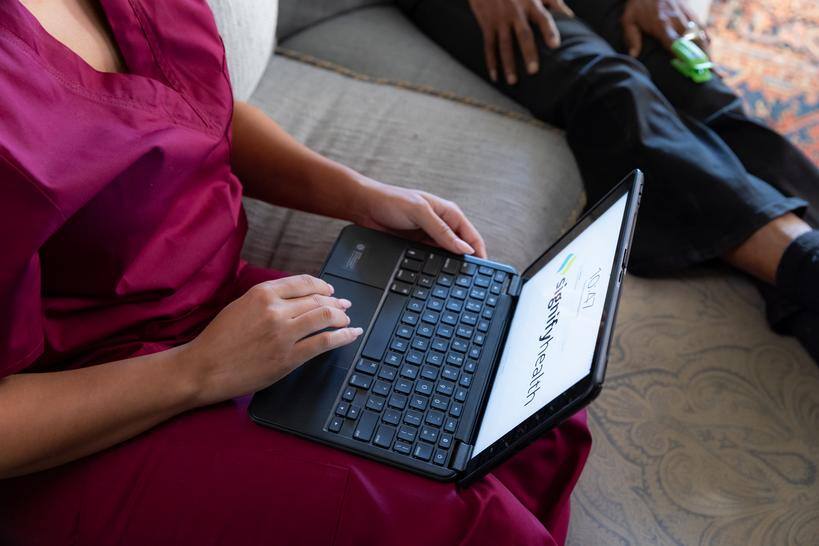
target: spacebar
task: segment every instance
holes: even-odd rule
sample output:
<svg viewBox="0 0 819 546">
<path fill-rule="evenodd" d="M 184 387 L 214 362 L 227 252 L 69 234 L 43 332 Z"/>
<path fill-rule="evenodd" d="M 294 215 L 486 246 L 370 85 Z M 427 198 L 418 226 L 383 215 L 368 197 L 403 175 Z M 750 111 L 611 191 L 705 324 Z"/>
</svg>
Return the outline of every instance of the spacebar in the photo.
<svg viewBox="0 0 819 546">
<path fill-rule="evenodd" d="M 392 333 L 399 319 L 401 313 L 408 298 L 390 291 L 382 307 L 378 317 L 369 334 L 367 342 L 362 353 L 363 356 L 377 361 L 381 361 Z"/>
</svg>

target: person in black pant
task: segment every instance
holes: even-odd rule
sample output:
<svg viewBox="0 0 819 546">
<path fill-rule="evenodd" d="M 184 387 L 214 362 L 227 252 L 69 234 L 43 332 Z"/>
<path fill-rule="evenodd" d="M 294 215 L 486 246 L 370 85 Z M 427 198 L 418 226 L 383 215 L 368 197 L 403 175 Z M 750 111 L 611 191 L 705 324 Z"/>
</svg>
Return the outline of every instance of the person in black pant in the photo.
<svg viewBox="0 0 819 546">
<path fill-rule="evenodd" d="M 683 0 L 585 0 L 473 0 L 398 0 L 399 5 L 416 25 L 463 64 L 494 83 L 498 89 L 530 110 L 537 118 L 566 129 L 568 143 L 576 157 L 591 204 L 600 197 L 625 173 L 639 166 L 646 174 L 646 184 L 629 267 L 635 274 L 658 275 L 718 257 L 755 277 L 766 300 L 768 320 L 776 331 L 796 336 L 819 363 L 819 233 L 816 229 L 819 198 L 819 169 L 784 137 L 744 113 L 740 100 L 718 77 L 698 85 L 671 67 L 670 44 L 695 22 Z"/>
</svg>

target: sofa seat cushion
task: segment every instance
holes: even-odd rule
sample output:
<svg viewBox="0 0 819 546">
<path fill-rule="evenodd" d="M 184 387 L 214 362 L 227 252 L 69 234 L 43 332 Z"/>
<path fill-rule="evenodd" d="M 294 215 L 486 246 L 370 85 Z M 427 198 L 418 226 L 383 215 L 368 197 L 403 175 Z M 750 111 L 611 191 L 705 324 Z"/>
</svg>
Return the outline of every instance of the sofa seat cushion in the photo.
<svg viewBox="0 0 819 546">
<path fill-rule="evenodd" d="M 404 186 L 421 188 L 458 202 L 486 238 L 491 257 L 523 267 L 545 249 L 578 214 L 584 200 L 577 168 L 561 132 L 429 95 L 358 80 L 275 55 L 251 100 L 308 147 L 378 180 Z M 281 210 L 247 200 L 251 229 L 245 248 L 245 257 L 257 264 L 290 271 L 317 272 L 341 226 L 341 222 L 307 214 Z"/>
<path fill-rule="evenodd" d="M 284 39 L 299 31 L 339 14 L 344 13 L 366 6 L 392 3 L 387 0 L 280 0 L 280 14 L 277 35 L 280 39 Z"/>
<path fill-rule="evenodd" d="M 525 115 L 527 111 L 462 65 L 421 32 L 395 6 L 376 6 L 356 10 L 324 21 L 281 42 L 284 53 L 293 52 L 336 64 L 370 77 L 408 83 L 471 99 L 511 112 Z"/>
</svg>

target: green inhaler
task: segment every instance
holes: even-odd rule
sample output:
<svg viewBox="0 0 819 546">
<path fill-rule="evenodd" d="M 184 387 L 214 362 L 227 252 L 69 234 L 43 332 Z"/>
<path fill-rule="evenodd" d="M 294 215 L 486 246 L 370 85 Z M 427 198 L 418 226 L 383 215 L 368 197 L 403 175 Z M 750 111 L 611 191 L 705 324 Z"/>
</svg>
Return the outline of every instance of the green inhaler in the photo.
<svg viewBox="0 0 819 546">
<path fill-rule="evenodd" d="M 671 46 L 671 50 L 675 57 L 671 61 L 672 66 L 682 74 L 696 83 L 703 83 L 712 79 L 713 75 L 711 69 L 714 65 L 710 60 L 707 54 L 688 36 L 684 36 L 675 40 Z"/>
</svg>

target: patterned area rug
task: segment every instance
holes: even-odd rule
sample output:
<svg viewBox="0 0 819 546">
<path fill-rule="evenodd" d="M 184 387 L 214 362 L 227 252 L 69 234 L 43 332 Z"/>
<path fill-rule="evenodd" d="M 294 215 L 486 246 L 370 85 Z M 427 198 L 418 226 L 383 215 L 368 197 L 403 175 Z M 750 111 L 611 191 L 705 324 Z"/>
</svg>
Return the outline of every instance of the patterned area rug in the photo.
<svg viewBox="0 0 819 546">
<path fill-rule="evenodd" d="M 744 99 L 749 111 L 786 135 L 819 165 L 819 2 L 815 0 L 715 0 L 712 5 L 708 26 L 712 41 L 712 56 L 725 74 L 727 80 Z"/>
</svg>

